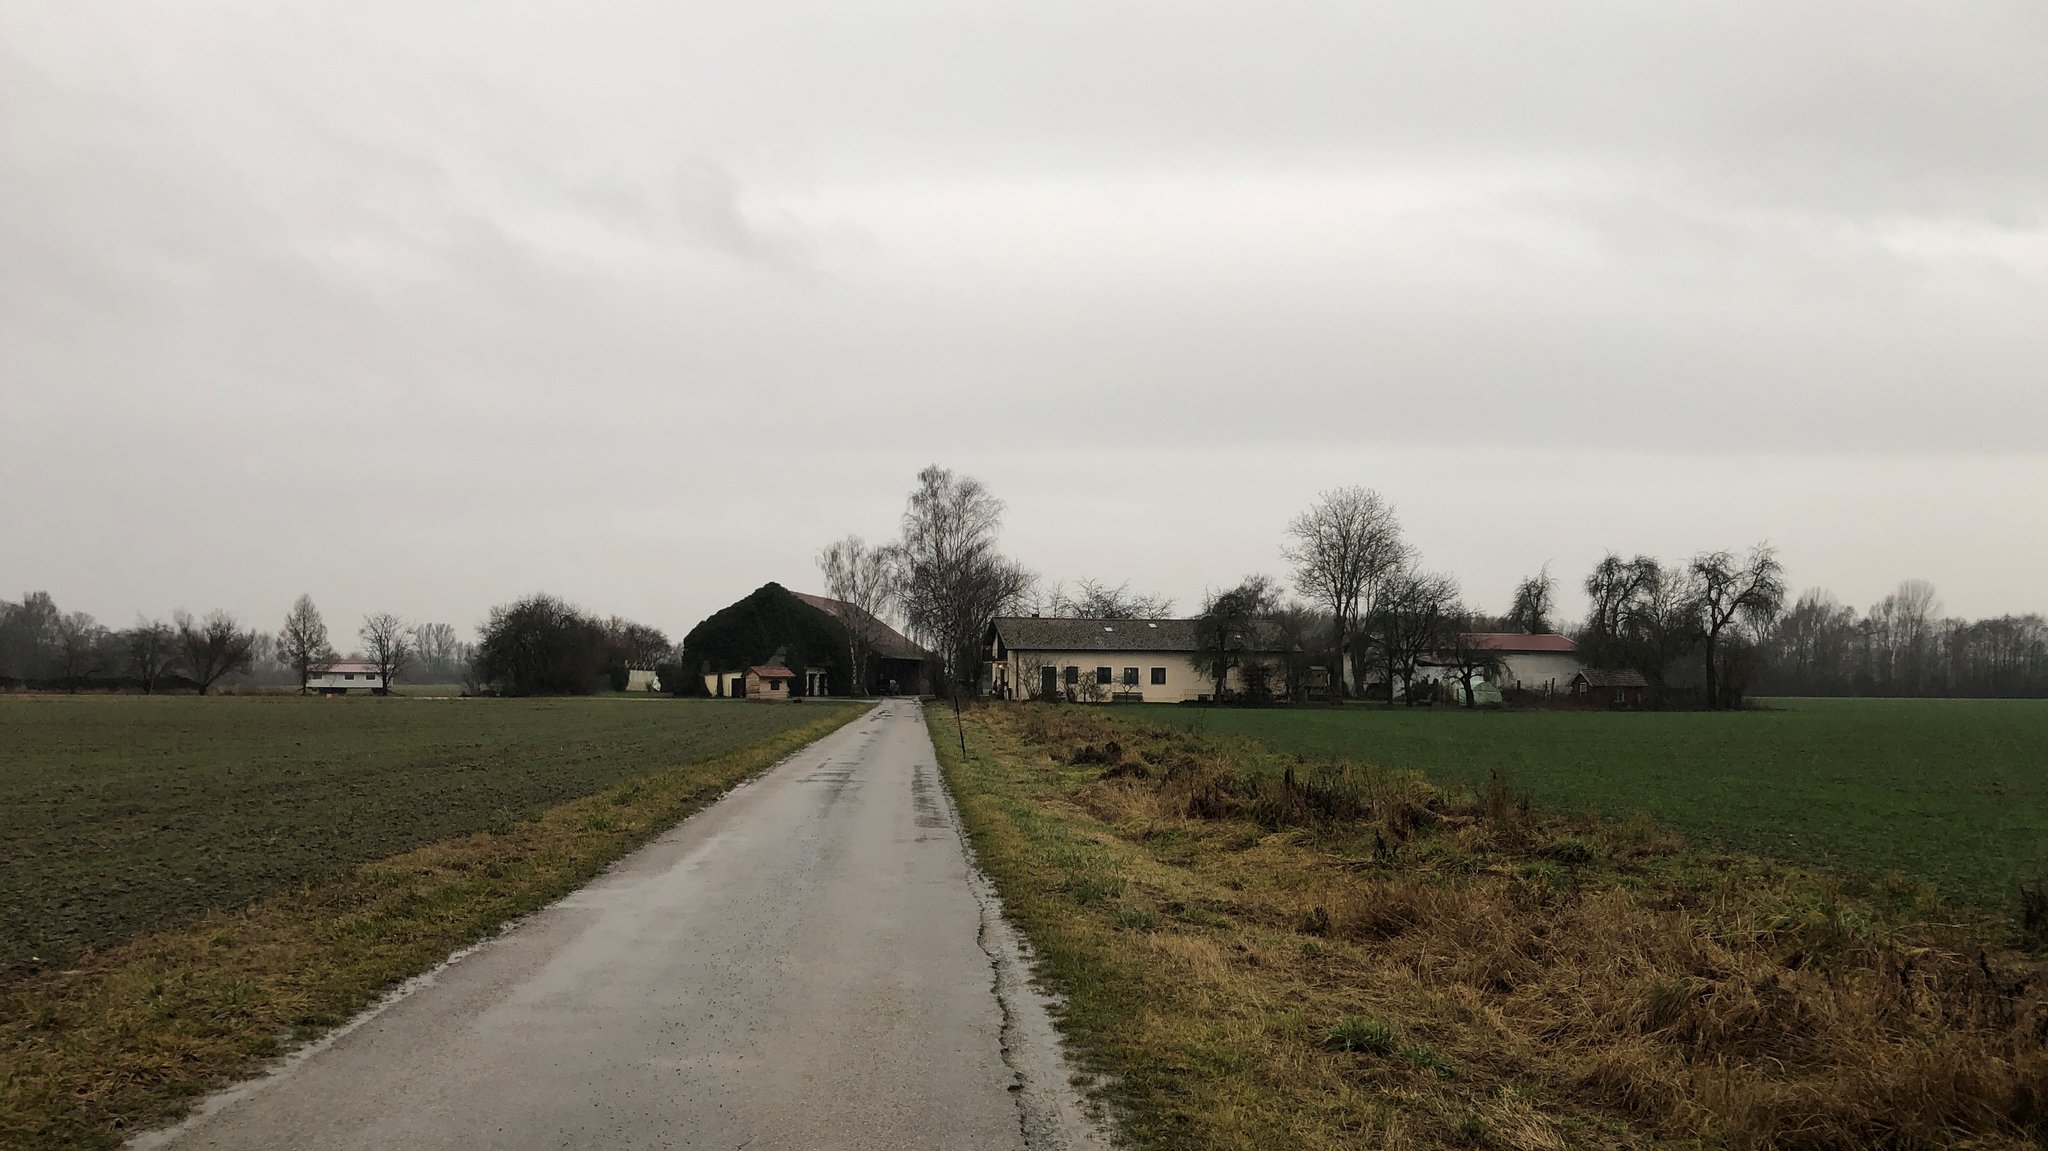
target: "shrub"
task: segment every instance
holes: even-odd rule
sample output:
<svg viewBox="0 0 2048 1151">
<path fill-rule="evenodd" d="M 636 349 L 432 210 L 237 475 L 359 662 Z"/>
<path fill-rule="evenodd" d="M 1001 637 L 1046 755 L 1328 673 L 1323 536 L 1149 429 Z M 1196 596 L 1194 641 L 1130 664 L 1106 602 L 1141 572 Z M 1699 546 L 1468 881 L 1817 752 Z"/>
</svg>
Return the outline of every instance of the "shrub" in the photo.
<svg viewBox="0 0 2048 1151">
<path fill-rule="evenodd" d="M 474 661 L 479 678 L 493 689 L 507 695 L 590 694 L 600 681 L 604 636 L 598 621 L 551 594 L 540 593 L 492 609 L 482 633 Z"/>
</svg>

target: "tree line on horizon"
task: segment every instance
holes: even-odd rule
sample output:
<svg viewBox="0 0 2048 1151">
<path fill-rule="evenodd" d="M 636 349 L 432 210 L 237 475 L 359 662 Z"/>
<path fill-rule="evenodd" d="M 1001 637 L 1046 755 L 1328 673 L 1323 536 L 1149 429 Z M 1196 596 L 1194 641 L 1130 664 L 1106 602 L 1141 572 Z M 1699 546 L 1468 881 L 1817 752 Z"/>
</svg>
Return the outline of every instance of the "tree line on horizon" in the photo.
<svg viewBox="0 0 2048 1151">
<path fill-rule="evenodd" d="M 1808 590 L 1788 605 L 1783 565 L 1770 545 L 1702 552 L 1680 563 L 1610 552 L 1583 579 L 1589 614 L 1575 626 L 1556 619 L 1556 580 L 1547 567 L 1517 583 L 1506 611 L 1494 616 L 1467 603 L 1455 576 L 1425 567 L 1387 499 L 1356 485 L 1327 491 L 1286 525 L 1279 555 L 1290 566 L 1289 582 L 1258 572 L 1204 594 L 1196 619 L 1200 664 L 1220 688 L 1234 669 L 1252 699 L 1302 698 L 1326 668 L 1334 693 L 1356 697 L 1400 683 L 1411 705 L 1436 689 L 1419 674 L 1425 662 L 1462 685 L 1469 705 L 1475 680 L 1496 674 L 1499 657 L 1470 638 L 1485 631 L 1565 632 L 1589 667 L 1637 670 L 1658 706 L 1738 707 L 1749 694 L 2048 697 L 2048 620 L 2037 614 L 1971 620 L 1942 616 L 1932 585 L 1910 579 L 1861 615 L 1822 589 Z M 932 681 L 952 692 L 975 692 L 984 671 L 983 637 L 997 616 L 1033 613 L 1080 618 L 1166 618 L 1175 602 L 1096 577 L 1047 583 L 999 547 L 1004 504 L 978 480 L 935 464 L 918 472 L 893 540 L 875 545 L 852 533 L 821 548 L 816 560 L 844 634 L 851 685 L 861 685 L 883 628 L 895 619 L 931 653 Z M 85 613 L 60 611 L 46 591 L 0 603 L 0 686 L 209 689 L 223 680 L 304 684 L 337 656 L 310 596 L 299 596 L 278 633 L 255 632 L 222 611 L 110 630 Z M 626 668 L 662 669 L 665 689 L 684 694 L 696 686 L 663 631 L 614 616 L 602 618 L 541 592 L 493 609 L 471 644 L 444 623 L 410 624 L 390 612 L 368 615 L 357 633 L 385 685 L 403 676 L 499 694 L 578 694 L 623 680 Z"/>
<path fill-rule="evenodd" d="M 1754 691 L 1793 694 L 2048 696 L 2048 622 L 2037 614 L 1973 621 L 1937 618 L 1931 586 L 1909 580 L 1860 619 L 1823 591 L 1809 591 L 1790 604 L 1783 564 L 1770 544 L 1704 551 L 1675 564 L 1647 555 L 1605 555 L 1581 581 L 1591 608 L 1576 626 L 1556 619 L 1556 580 L 1547 567 L 1517 583 L 1506 611 L 1495 616 L 1466 603 L 1455 576 L 1427 568 L 1403 534 L 1394 507 L 1373 489 L 1354 486 L 1329 490 L 1288 523 L 1280 555 L 1291 566 L 1291 584 L 1259 572 L 1206 594 L 1197 614 L 1198 660 L 1221 691 L 1231 669 L 1253 698 L 1302 697 L 1319 668 L 1332 668 L 1336 692 L 1357 697 L 1374 678 L 1390 703 L 1396 681 L 1407 703 L 1424 702 L 1432 686 L 1417 679 L 1425 662 L 1462 684 L 1469 705 L 1475 680 L 1497 674 L 1499 657 L 1472 637 L 1490 631 L 1567 633 L 1589 667 L 1637 670 L 1657 706 L 1737 707 Z M 831 596 L 843 602 L 849 654 L 860 667 L 866 622 L 898 612 L 913 636 L 933 651 L 941 681 L 970 692 L 980 684 L 983 635 L 1000 614 L 1027 613 L 1084 618 L 1165 618 L 1174 601 L 1094 577 L 1048 585 L 998 547 L 1003 504 L 978 481 L 935 465 L 922 470 L 903 513 L 900 540 L 875 546 L 852 534 L 822 548 L 818 559 Z M 1251 641 L 1255 622 L 1268 642 Z"/>
<path fill-rule="evenodd" d="M 460 683 L 470 693 L 582 694 L 620 683 L 627 668 L 651 669 L 673 649 L 661 630 L 615 616 L 598 619 L 544 592 L 493 608 L 475 643 L 463 641 L 451 624 L 432 622 L 411 623 L 390 611 L 367 615 L 356 633 L 362 646 L 343 653 L 332 644 L 329 629 L 309 594 L 298 596 L 275 634 L 246 627 L 232 614 L 218 609 L 198 618 L 181 609 L 167 622 L 141 617 L 129 629 L 108 629 L 87 612 L 62 612 L 48 592 L 38 590 L 15 602 L 0 600 L 0 685 L 76 692 L 82 690 L 191 690 L 203 695 L 224 684 L 294 686 L 305 692 L 310 681 L 343 660 L 369 662 L 383 691 L 399 681 Z"/>
</svg>

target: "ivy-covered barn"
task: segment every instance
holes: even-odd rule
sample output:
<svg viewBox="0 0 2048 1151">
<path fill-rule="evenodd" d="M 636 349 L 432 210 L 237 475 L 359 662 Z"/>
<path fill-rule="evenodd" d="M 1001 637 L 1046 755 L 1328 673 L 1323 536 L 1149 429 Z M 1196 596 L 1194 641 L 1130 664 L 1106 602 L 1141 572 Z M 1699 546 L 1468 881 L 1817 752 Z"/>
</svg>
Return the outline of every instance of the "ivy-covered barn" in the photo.
<svg viewBox="0 0 2048 1151">
<path fill-rule="evenodd" d="M 840 602 L 823 596 L 793 592 L 772 581 L 696 625 L 683 639 L 681 658 L 686 681 L 710 695 L 744 694 L 733 689 L 747 669 L 772 664 L 789 667 L 794 674 L 790 688 L 794 694 L 850 695 L 923 692 L 926 652 L 891 626 L 876 620 L 876 647 L 868 662 L 868 683 L 855 690 L 849 675 L 850 657 Z"/>
</svg>

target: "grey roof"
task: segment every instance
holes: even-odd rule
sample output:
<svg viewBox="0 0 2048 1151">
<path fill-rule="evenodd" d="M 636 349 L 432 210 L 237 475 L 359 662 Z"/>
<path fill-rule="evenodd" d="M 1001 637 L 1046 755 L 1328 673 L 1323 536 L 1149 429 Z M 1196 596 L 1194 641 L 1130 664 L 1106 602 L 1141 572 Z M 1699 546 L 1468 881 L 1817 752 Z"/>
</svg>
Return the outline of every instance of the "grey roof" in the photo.
<svg viewBox="0 0 2048 1151">
<path fill-rule="evenodd" d="M 992 625 L 1007 649 L 1026 651 L 1125 651 L 1194 652 L 1199 649 L 1195 619 L 1090 619 L 1022 617 L 998 617 Z M 1283 644 L 1272 624 L 1262 622 L 1254 624 L 1255 650 L 1274 651 L 1290 649 L 1293 645 Z"/>
<path fill-rule="evenodd" d="M 1633 669 L 1601 669 L 1587 668 L 1578 673 L 1586 679 L 1589 686 L 1596 688 L 1645 688 L 1649 686 L 1647 679 L 1638 671 Z"/>
</svg>

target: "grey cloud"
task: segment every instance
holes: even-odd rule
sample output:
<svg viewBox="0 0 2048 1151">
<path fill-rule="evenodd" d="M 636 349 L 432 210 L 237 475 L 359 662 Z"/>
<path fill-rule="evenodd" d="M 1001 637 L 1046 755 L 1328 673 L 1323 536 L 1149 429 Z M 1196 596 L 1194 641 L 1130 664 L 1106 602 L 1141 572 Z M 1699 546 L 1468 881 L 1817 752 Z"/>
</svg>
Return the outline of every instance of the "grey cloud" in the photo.
<svg viewBox="0 0 2048 1151">
<path fill-rule="evenodd" d="M 0 491 L 0 572 L 0 585 L 38 583 L 105 617 L 219 601 L 266 618 L 308 588 L 344 612 L 384 606 L 468 622 L 492 599 L 543 585 L 677 628 L 767 577 L 802 583 L 817 542 L 850 529 L 886 535 L 914 468 L 939 458 L 997 483 L 1025 559 L 1053 575 L 1125 573 L 1181 597 L 1263 565 L 1291 506 L 1338 481 L 1382 485 L 1475 587 L 1502 586 L 1544 558 L 1781 538 L 1819 582 L 1936 574 L 1953 604 L 2025 608 L 2041 545 L 1994 524 L 1984 486 L 2013 508 L 2048 498 L 2041 429 L 2048 426 L 2048 130 L 2048 11 L 2036 5 L 1628 4 L 937 4 L 189 4 L 170 9 L 16 5 L 0 14 Z M 350 482 L 331 491 L 302 480 L 309 459 L 345 462 Z M 1604 508 L 1539 503 L 1620 477 Z M 1896 510 L 1919 486 L 1970 516 Z M 1199 547 L 1155 527 L 1193 517 L 1217 530 Z M 1798 482 L 1726 481 L 1725 470 L 1793 469 Z M 1899 515 L 1906 528 L 1843 539 Z"/>
</svg>

